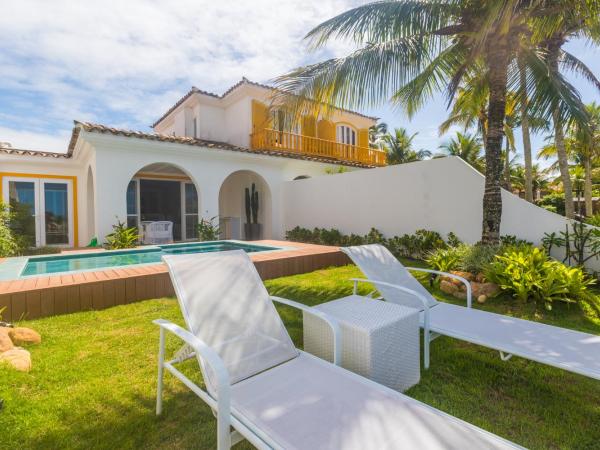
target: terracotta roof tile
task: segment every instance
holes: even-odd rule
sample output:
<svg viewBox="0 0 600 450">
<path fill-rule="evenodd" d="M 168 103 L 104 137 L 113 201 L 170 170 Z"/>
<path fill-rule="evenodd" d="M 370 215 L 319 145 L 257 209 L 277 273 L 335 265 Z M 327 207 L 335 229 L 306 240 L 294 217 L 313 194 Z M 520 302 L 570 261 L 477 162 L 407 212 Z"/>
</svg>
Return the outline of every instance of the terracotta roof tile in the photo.
<svg viewBox="0 0 600 450">
<path fill-rule="evenodd" d="M 69 153 L 73 152 L 77 139 L 75 135 L 79 135 L 79 130 L 83 129 L 87 132 L 91 132 L 149 140 L 163 142 L 180 144 L 213 149 L 217 149 L 272 156 L 326 163 L 364 168 L 373 167 L 362 163 L 344 161 L 323 157 L 319 157 L 282 151 L 262 150 L 256 150 L 238 146 L 223 142 L 200 139 L 190 137 L 176 136 L 162 134 L 128 130 L 110 127 L 104 125 L 85 122 L 74 121 L 75 126 L 73 130 L 73 136 L 69 148 Z"/>
<path fill-rule="evenodd" d="M 20 149 L 9 147 L 0 147 L 0 153 L 12 155 L 23 156 L 33 156 L 51 158 L 59 159 L 60 158 L 69 158 L 73 155 L 69 153 L 52 152 L 35 150 L 25 149 Z"/>
</svg>

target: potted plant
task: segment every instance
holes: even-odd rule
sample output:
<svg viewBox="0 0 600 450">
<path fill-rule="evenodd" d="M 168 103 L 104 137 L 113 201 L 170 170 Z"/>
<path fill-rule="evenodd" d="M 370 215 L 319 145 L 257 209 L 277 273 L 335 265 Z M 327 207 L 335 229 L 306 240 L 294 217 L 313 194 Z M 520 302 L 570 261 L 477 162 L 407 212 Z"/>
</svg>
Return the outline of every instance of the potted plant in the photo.
<svg viewBox="0 0 600 450">
<path fill-rule="evenodd" d="M 244 226 L 245 236 L 247 240 L 255 240 L 260 239 L 261 233 L 261 224 L 258 223 L 258 214 L 259 206 L 258 191 L 256 191 L 255 185 L 253 182 L 250 189 L 245 187 L 245 204 L 246 222 Z"/>
</svg>

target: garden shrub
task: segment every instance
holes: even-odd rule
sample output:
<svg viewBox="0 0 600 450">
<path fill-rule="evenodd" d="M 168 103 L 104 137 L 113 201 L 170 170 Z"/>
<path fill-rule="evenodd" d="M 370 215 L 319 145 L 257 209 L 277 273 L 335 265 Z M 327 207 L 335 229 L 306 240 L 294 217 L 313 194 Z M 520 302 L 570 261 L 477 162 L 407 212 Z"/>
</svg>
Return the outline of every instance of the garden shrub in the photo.
<svg viewBox="0 0 600 450">
<path fill-rule="evenodd" d="M 15 239 L 9 224 L 11 216 L 8 206 L 1 202 L 0 203 L 0 257 L 5 257 L 14 256 L 18 251 L 18 244 Z"/>
<path fill-rule="evenodd" d="M 139 239 L 138 229 L 135 227 L 128 228 L 126 224 L 118 219 L 116 224 L 112 226 L 113 232 L 106 236 L 106 244 L 107 248 L 112 250 L 117 249 L 123 249 L 132 248 L 136 246 Z"/>
<path fill-rule="evenodd" d="M 460 270 L 476 274 L 484 272 L 486 268 L 495 258 L 495 256 L 503 253 L 504 246 L 500 245 L 484 245 L 479 243 L 471 246 L 465 245 L 463 249 L 458 267 Z"/>
<path fill-rule="evenodd" d="M 436 270 L 444 272 L 448 272 L 459 269 L 459 266 L 465 250 L 469 246 L 463 245 L 458 246 L 443 248 L 430 252 L 426 260 L 429 266 Z"/>
<path fill-rule="evenodd" d="M 218 216 L 214 216 L 213 218 L 207 219 L 202 218 L 197 226 L 199 241 L 211 241 L 218 240 L 220 232 L 219 226 L 214 223 Z"/>
<path fill-rule="evenodd" d="M 536 302 L 543 302 L 547 309 L 551 309 L 554 301 L 574 302 L 588 294 L 587 287 L 594 282 L 578 267 L 569 267 L 558 261 L 550 259 L 544 250 L 536 247 L 529 246 L 509 247 L 502 255 L 497 255 L 494 261 L 488 264 L 485 273 L 487 279 L 499 285 L 501 289 L 511 294 L 522 302 L 532 299 Z"/>
<path fill-rule="evenodd" d="M 565 215 L 565 200 L 564 193 L 552 193 L 545 196 L 538 201 L 537 205 L 550 211 L 561 215 Z"/>
</svg>

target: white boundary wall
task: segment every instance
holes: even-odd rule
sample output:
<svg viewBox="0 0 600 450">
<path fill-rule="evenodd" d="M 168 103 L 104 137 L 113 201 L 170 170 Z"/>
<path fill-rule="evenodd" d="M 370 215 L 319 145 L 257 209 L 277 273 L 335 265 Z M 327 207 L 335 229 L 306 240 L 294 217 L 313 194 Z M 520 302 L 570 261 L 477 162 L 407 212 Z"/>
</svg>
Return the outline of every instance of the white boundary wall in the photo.
<svg viewBox="0 0 600 450">
<path fill-rule="evenodd" d="M 373 169 L 293 181 L 284 183 L 283 200 L 285 205 L 283 223 L 285 231 L 298 226 L 309 228 L 319 227 L 336 228 L 345 233 L 365 234 L 374 226 L 388 237 L 414 232 L 418 229 L 436 230 L 445 237 L 451 230 L 462 240 L 469 243 L 480 241 L 482 220 L 482 201 L 484 189 L 484 177 L 458 157 L 443 158 Z M 510 193 L 502 190 L 503 209 L 501 235 L 514 235 L 538 245 L 545 232 L 563 231 L 567 222 L 565 218 L 529 203 Z"/>
</svg>

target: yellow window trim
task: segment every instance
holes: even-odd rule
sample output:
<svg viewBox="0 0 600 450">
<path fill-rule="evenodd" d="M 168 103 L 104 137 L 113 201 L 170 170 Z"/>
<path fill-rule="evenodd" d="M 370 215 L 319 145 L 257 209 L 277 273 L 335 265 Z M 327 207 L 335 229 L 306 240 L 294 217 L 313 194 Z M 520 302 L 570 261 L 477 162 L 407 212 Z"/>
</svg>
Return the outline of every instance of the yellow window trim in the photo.
<svg viewBox="0 0 600 450">
<path fill-rule="evenodd" d="M 0 200 L 3 200 L 3 177 L 10 177 L 35 178 L 57 179 L 70 180 L 72 184 L 73 219 L 74 228 L 73 231 L 73 241 L 74 247 L 79 247 L 78 234 L 78 222 L 77 183 L 77 176 L 46 174 L 26 173 L 0 172 Z"/>
</svg>

